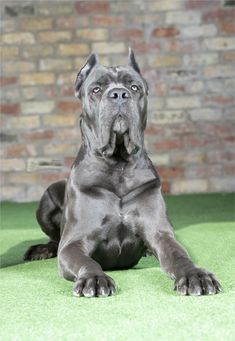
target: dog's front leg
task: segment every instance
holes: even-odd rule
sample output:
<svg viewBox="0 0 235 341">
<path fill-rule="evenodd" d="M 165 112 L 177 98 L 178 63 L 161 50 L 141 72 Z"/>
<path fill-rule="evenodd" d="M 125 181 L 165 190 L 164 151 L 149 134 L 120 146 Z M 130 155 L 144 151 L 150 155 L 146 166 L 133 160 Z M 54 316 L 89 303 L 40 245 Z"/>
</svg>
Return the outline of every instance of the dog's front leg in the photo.
<svg viewBox="0 0 235 341">
<path fill-rule="evenodd" d="M 83 241 L 74 241 L 61 248 L 59 251 L 58 257 L 60 273 L 66 279 L 75 281 L 75 286 L 73 292 L 75 296 L 84 296 L 88 297 L 103 296 L 107 296 L 112 295 L 116 292 L 114 280 L 108 276 L 104 273 L 101 267 L 98 263 L 88 256 L 87 256 L 83 250 Z"/>
<path fill-rule="evenodd" d="M 143 228 L 143 237 L 147 245 L 153 253 L 159 260 L 162 268 L 171 278 L 175 279 L 175 288 L 181 295 L 194 295 L 215 294 L 220 291 L 221 287 L 214 275 L 210 272 L 195 265 L 190 259 L 186 251 L 175 238 L 173 229 L 167 217 L 165 204 L 160 191 L 157 194 L 157 200 L 154 200 L 155 206 L 153 209 L 153 214 L 148 216 L 145 220 L 148 225 Z"/>
</svg>

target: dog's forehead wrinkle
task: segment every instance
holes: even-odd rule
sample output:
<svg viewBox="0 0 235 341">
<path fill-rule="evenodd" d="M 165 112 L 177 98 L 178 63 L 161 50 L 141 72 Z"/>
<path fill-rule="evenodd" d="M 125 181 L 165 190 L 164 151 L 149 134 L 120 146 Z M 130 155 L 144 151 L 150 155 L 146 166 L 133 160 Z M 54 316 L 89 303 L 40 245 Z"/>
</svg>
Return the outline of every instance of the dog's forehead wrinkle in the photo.
<svg viewBox="0 0 235 341">
<path fill-rule="evenodd" d="M 113 67 L 107 68 L 108 72 L 99 74 L 93 81 L 92 83 L 103 84 L 107 84 L 105 85 L 112 83 L 118 84 L 123 84 L 135 82 L 138 83 L 142 83 L 142 79 L 140 78 L 138 74 L 134 74 L 128 73 L 127 72 L 126 68 L 121 67 L 117 66 L 118 67 Z"/>
<path fill-rule="evenodd" d="M 90 84 L 96 81 L 100 78 L 105 76 L 106 74 L 107 76 L 107 68 L 101 65 L 96 65 L 92 70 L 88 76 L 86 80 L 86 84 Z"/>
<path fill-rule="evenodd" d="M 114 83 L 124 84 L 128 83 L 135 82 L 143 84 L 143 82 L 141 78 L 138 73 L 135 72 L 127 66 L 118 66 L 106 67 L 102 65 L 96 65 L 88 76 L 86 83 L 87 85 L 96 84 L 109 85 L 107 84 Z"/>
</svg>

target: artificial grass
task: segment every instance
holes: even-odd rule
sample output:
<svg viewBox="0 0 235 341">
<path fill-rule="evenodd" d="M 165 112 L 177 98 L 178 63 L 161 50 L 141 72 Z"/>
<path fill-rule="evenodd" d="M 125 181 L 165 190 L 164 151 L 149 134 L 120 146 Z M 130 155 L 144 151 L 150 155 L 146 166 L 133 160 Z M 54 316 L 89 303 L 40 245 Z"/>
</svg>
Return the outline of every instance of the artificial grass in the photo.
<svg viewBox="0 0 235 341">
<path fill-rule="evenodd" d="M 215 296 L 182 297 L 173 291 L 173 282 L 160 269 L 159 264 L 152 256 L 143 258 L 133 270 L 107 272 L 115 281 L 118 287 L 116 296 L 105 298 L 77 298 L 71 295 L 73 283 L 59 278 L 57 271 L 57 260 L 53 259 L 23 263 L 22 256 L 29 245 L 48 240 L 37 226 L 34 216 L 36 204 L 19 204 L 3 203 L 1 211 L 1 306 L 0 304 L 1 316 L 0 340 L 85 340 L 89 341 L 155 340 L 234 340 L 235 336 L 235 232 L 234 215 L 235 195 L 208 194 L 207 195 L 189 195 L 174 197 L 166 197 L 171 219 L 175 227 L 178 240 L 186 247 L 193 260 L 198 264 L 214 272 L 223 286 L 223 292 Z"/>
</svg>

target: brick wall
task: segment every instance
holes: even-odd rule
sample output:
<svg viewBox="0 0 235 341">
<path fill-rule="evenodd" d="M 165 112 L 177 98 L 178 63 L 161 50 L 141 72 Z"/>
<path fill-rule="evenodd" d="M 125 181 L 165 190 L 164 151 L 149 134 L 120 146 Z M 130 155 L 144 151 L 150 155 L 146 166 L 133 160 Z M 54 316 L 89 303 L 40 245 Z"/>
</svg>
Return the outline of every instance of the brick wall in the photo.
<svg viewBox="0 0 235 341">
<path fill-rule="evenodd" d="M 2 160 L 1 191 L 3 200 L 28 201 L 38 199 L 44 190 L 50 183 L 67 175 L 80 142 L 78 123 L 81 105 L 73 96 L 73 85 L 77 72 L 91 51 L 99 53 L 101 61 L 106 65 L 126 63 L 127 47 L 132 46 L 150 87 L 148 127 L 146 133 L 146 146 L 162 178 L 164 190 L 171 193 L 206 192 L 227 192 L 235 189 L 234 177 L 235 169 L 234 127 L 235 59 L 235 0 L 166 0 L 146 1 L 140 0 L 118 1 L 23 1 L 1 2 L 2 26 L 2 41 L 1 109 L 2 143 L 1 154 Z"/>
</svg>

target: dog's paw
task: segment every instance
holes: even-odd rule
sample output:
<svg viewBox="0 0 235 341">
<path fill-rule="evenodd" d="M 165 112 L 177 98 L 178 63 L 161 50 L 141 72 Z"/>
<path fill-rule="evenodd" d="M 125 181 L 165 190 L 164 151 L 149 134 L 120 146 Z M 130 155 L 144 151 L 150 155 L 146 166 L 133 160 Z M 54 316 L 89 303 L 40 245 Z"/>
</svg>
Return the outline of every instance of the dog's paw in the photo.
<svg viewBox="0 0 235 341">
<path fill-rule="evenodd" d="M 29 248 L 24 255 L 24 260 L 29 261 L 46 259 L 56 257 L 57 253 L 57 246 L 50 243 L 46 244 L 42 244 L 34 245 L 30 247 Z"/>
<path fill-rule="evenodd" d="M 194 296 L 203 295 L 212 295 L 216 294 L 222 290 L 222 288 L 220 284 L 213 274 L 203 269 L 199 268 L 194 268 L 175 280 L 175 286 L 174 290 L 175 290 L 182 295 L 196 295 Z"/>
<path fill-rule="evenodd" d="M 98 276 L 94 276 L 90 275 L 85 277 L 85 276 L 82 277 L 77 279 L 74 289 L 73 293 L 75 296 L 96 297 L 104 297 L 114 295 L 116 291 L 115 284 L 115 283 L 112 278 L 104 274 L 105 275 Z"/>
</svg>

